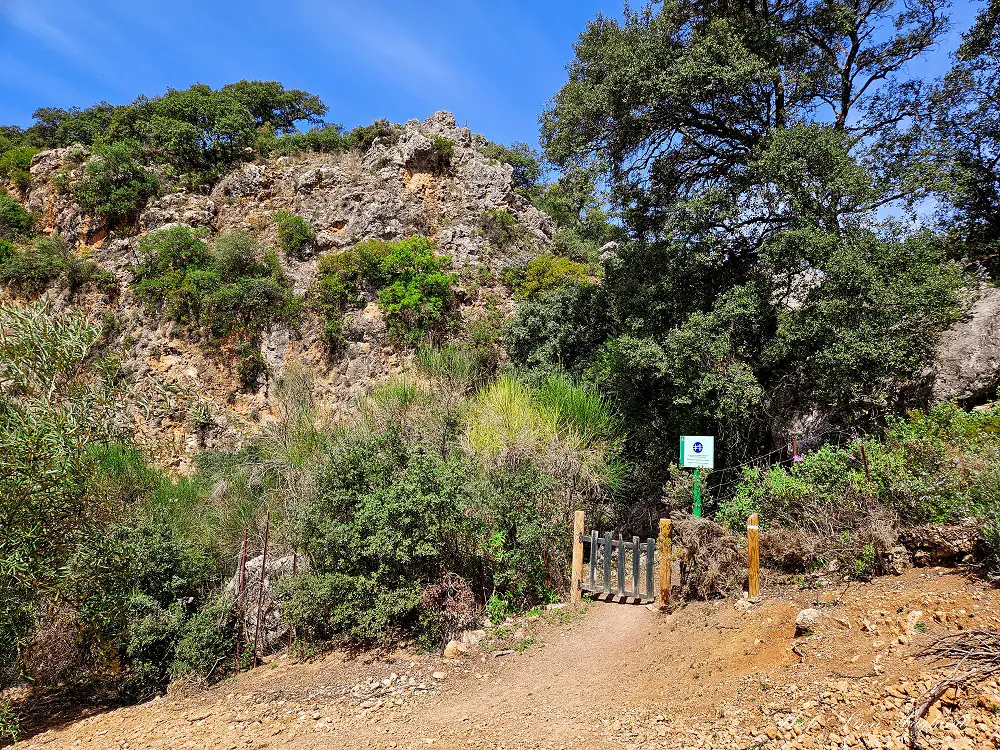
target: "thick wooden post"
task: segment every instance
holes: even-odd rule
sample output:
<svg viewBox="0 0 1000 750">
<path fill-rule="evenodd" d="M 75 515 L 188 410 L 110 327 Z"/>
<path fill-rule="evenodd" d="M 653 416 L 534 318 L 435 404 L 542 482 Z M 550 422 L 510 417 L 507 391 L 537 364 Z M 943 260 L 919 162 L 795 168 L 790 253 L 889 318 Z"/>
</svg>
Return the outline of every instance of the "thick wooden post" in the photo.
<svg viewBox="0 0 1000 750">
<path fill-rule="evenodd" d="M 577 603 L 581 601 L 582 593 L 581 586 L 583 570 L 583 537 L 585 522 L 585 515 L 583 510 L 576 510 L 574 516 L 571 585 L 570 599 L 571 603 Z M 590 553 L 594 555 L 593 548 Z"/>
<path fill-rule="evenodd" d="M 748 591 L 749 597 L 753 598 L 759 596 L 759 531 L 758 514 L 754 513 L 749 516 L 747 524 L 748 548 Z"/>
<path fill-rule="evenodd" d="M 671 572 L 671 521 L 667 519 L 660 519 L 659 524 L 658 546 L 659 550 L 659 576 L 660 608 L 664 609 L 670 604 Z"/>
</svg>

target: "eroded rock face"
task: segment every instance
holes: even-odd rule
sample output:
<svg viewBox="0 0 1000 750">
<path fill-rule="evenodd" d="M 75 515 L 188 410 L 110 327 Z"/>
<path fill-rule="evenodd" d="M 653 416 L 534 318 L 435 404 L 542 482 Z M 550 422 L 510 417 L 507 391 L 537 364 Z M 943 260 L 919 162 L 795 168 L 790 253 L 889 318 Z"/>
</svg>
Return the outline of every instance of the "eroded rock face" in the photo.
<svg viewBox="0 0 1000 750">
<path fill-rule="evenodd" d="M 908 528 L 901 531 L 899 540 L 911 554 L 914 562 L 917 566 L 940 565 L 974 561 L 984 540 L 982 529 L 978 523 L 971 522 L 959 525 L 944 525 L 930 524 Z"/>
<path fill-rule="evenodd" d="M 965 405 L 973 405 L 992 399 L 1000 382 L 1000 288 L 983 287 L 964 318 L 943 334 L 939 343 L 933 371 L 932 398 L 935 402 L 953 399 Z"/>
<path fill-rule="evenodd" d="M 83 172 L 89 153 L 80 146 L 43 152 L 32 161 L 32 185 L 22 201 L 41 217 L 42 231 L 62 234 L 72 247 L 118 277 L 117 294 L 88 291 L 72 298 L 54 289 L 48 295 L 59 308 L 73 303 L 99 319 L 110 314 L 118 323 L 127 357 L 122 366 L 136 401 L 125 416 L 140 438 L 155 448 L 154 458 L 163 466 L 183 472 L 189 470 L 199 449 L 234 447 L 277 416 L 272 377 L 250 392 L 239 388 L 232 341 L 208 343 L 196 332 L 171 323 L 145 308 L 131 292 L 132 269 L 141 262 L 140 243 L 148 232 L 183 225 L 214 234 L 240 229 L 250 231 L 266 246 L 279 248 L 274 215 L 279 209 L 304 217 L 317 234 L 317 252 L 303 259 L 280 258 L 297 294 L 307 293 L 315 280 L 320 254 L 345 249 L 365 239 L 401 240 L 419 233 L 435 240 L 459 272 L 484 266 L 499 271 L 510 258 L 542 252 L 556 231 L 551 219 L 513 191 L 512 167 L 489 160 L 476 149 L 472 131 L 458 126 L 453 115 L 440 111 L 423 122 L 413 120 L 400 127 L 398 138 L 376 141 L 366 153 L 302 154 L 245 164 L 219 182 L 209 196 L 177 189 L 154 198 L 144 208 L 135 227 L 114 231 L 99 219 L 85 216 L 68 188 Z M 314 373 L 313 395 L 322 412 L 343 417 L 374 384 L 402 373 L 411 363 L 413 353 L 392 343 L 375 299 L 344 320 L 345 345 L 331 353 L 322 334 L 322 322 L 308 314 L 297 331 L 277 326 L 262 337 L 261 353 L 276 378 L 292 363 L 302 363 Z M 480 219 L 489 208 L 509 211 L 522 229 L 519 247 L 491 248 L 480 234 Z M 492 294 L 506 310 L 513 306 L 502 287 L 488 288 L 479 276 L 474 287 L 457 289 L 463 316 L 476 315 Z M 451 159 L 442 159 L 438 138 L 451 142 Z"/>
<path fill-rule="evenodd" d="M 101 244 L 108 235 L 108 228 L 105 222 L 99 218 L 86 216 L 72 198 L 68 186 L 82 175 L 84 165 L 90 153 L 80 145 L 40 153 L 35 156 L 31 165 L 31 185 L 25 199 L 25 207 L 40 217 L 41 229 L 48 233 L 60 233 L 72 246 Z"/>
<path fill-rule="evenodd" d="M 216 212 L 214 223 L 216 230 L 250 229 L 268 234 L 272 215 L 281 209 L 304 217 L 316 232 L 320 251 L 347 247 L 366 239 L 400 240 L 420 233 L 436 240 L 442 252 L 451 256 L 457 267 L 481 264 L 498 265 L 503 259 L 480 237 L 479 222 L 486 209 L 504 208 L 514 215 L 524 232 L 526 243 L 545 248 L 556 230 L 550 218 L 512 191 L 512 166 L 490 161 L 475 148 L 471 130 L 457 127 L 453 115 L 440 111 L 422 123 L 415 120 L 406 123 L 396 143 L 376 142 L 367 153 L 315 154 L 287 157 L 263 164 L 246 164 L 221 181 L 210 196 Z M 452 143 L 453 157 L 445 164 L 433 138 L 445 138 Z M 202 206 L 179 203 L 167 219 L 176 221 L 178 212 L 189 212 L 200 218 Z M 151 220 L 144 213 L 144 220 L 151 226 L 164 210 L 158 205 Z M 172 206 L 178 201 L 170 197 L 159 200 Z"/>
</svg>

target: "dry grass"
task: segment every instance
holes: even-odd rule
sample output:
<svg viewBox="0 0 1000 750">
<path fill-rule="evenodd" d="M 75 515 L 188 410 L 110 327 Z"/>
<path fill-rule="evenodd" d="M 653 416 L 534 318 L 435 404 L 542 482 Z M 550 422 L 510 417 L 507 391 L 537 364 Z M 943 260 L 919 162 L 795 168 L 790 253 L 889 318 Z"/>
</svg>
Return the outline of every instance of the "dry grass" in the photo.
<svg viewBox="0 0 1000 750">
<path fill-rule="evenodd" d="M 739 594 L 744 588 L 747 578 L 747 556 L 744 539 L 735 535 L 723 526 L 705 518 L 698 518 L 682 513 L 671 513 L 673 545 L 683 547 L 681 596 L 685 599 L 706 599 Z"/>
</svg>

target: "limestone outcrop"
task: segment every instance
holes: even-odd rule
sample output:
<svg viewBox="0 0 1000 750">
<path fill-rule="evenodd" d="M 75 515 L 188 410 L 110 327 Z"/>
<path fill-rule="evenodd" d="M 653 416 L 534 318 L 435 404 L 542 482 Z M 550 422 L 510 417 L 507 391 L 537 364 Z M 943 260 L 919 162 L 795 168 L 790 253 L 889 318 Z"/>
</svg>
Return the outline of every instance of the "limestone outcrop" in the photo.
<svg viewBox="0 0 1000 750">
<path fill-rule="evenodd" d="M 74 201 L 71 186 L 83 173 L 90 152 L 79 145 L 40 153 L 32 160 L 30 188 L 20 200 L 40 217 L 40 230 L 62 235 L 78 254 L 87 256 L 118 277 L 118 293 L 79 295 L 71 302 L 99 316 L 113 315 L 129 341 L 123 370 L 133 386 L 135 430 L 157 449 L 159 462 L 184 471 L 199 448 L 232 445 L 275 416 L 270 381 L 255 392 L 244 392 L 238 385 L 233 360 L 220 346 L 207 347 L 197 335 L 147 313 L 130 291 L 131 269 L 140 262 L 140 242 L 148 232 L 182 224 L 213 235 L 240 229 L 250 231 L 266 246 L 279 248 L 275 212 L 287 211 L 305 219 L 316 234 L 315 251 L 302 258 L 280 258 L 298 293 L 307 293 L 315 279 L 319 257 L 369 239 L 399 240 L 419 234 L 432 238 L 460 276 L 459 298 L 463 317 L 475 316 L 489 298 L 512 310 L 509 292 L 497 279 L 510 259 L 545 251 L 555 232 L 553 221 L 514 190 L 512 166 L 488 158 L 478 149 L 476 136 L 447 112 L 439 112 L 422 122 L 413 120 L 394 128 L 393 136 L 377 139 L 366 152 L 304 153 L 244 164 L 218 182 L 209 195 L 172 187 L 148 202 L 132 226 L 114 226 L 84 213 Z M 322 409 L 335 414 L 353 409 L 357 400 L 376 383 L 405 371 L 413 353 L 391 342 L 376 300 L 367 300 L 345 320 L 346 343 L 334 357 L 326 350 L 319 321 L 309 315 L 295 331 L 276 326 L 263 337 L 260 351 L 275 377 L 292 361 L 302 362 L 315 372 L 314 395 Z M 492 247 L 480 230 L 485 215 L 498 210 L 507 211 L 517 222 L 519 239 L 511 247 Z M 70 304 L 64 292 L 49 292 L 55 304 Z"/>
<path fill-rule="evenodd" d="M 941 337 L 933 370 L 932 399 L 936 402 L 953 399 L 964 405 L 973 405 L 994 399 L 1000 380 L 1000 287 L 983 287 L 972 303 L 966 315 Z"/>
</svg>

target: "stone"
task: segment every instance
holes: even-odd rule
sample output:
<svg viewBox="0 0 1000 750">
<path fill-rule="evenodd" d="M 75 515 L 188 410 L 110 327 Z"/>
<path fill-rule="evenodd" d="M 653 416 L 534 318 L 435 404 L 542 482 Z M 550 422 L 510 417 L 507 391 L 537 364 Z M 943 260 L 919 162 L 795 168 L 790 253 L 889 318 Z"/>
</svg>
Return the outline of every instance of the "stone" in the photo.
<svg viewBox="0 0 1000 750">
<path fill-rule="evenodd" d="M 443 653 L 444 658 L 451 659 L 457 659 L 463 657 L 468 652 L 469 646 L 466 644 L 456 640 L 451 640 L 446 646 Z"/>
<path fill-rule="evenodd" d="M 283 641 L 290 627 L 282 618 L 277 602 L 271 597 L 277 579 L 292 574 L 293 569 L 299 574 L 309 569 L 308 561 L 303 555 L 268 558 L 263 579 L 263 596 L 261 600 L 261 621 L 260 636 L 262 648 L 269 649 Z M 246 561 L 244 600 L 255 606 L 244 606 L 244 626 L 247 633 L 255 633 L 257 621 L 257 604 L 261 586 L 261 569 L 263 561 L 263 554 Z M 233 600 L 237 598 L 239 583 L 238 570 L 225 587 L 225 594 Z"/>
<path fill-rule="evenodd" d="M 972 405 L 992 397 L 1000 383 L 1000 287 L 982 287 L 964 317 L 941 335 L 931 373 L 932 381 L 931 391 L 932 399 L 937 402 L 953 399 L 964 405 Z"/>
<path fill-rule="evenodd" d="M 812 630 L 816 628 L 822 620 L 823 616 L 819 610 L 812 608 L 808 608 L 800 611 L 796 617 L 795 625 L 798 631 L 802 632 Z"/>
<path fill-rule="evenodd" d="M 487 631 L 480 629 L 475 630 L 468 630 L 463 632 L 460 637 L 461 642 L 470 646 L 476 645 L 485 639 L 487 635 Z"/>
</svg>

